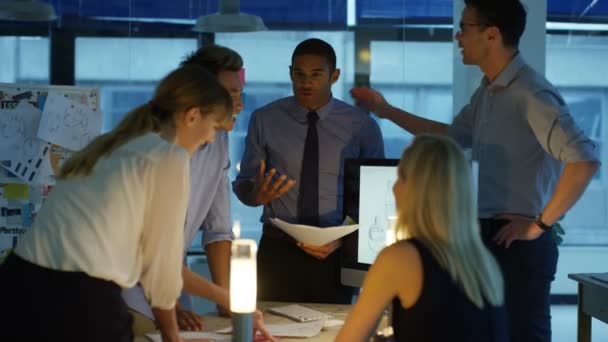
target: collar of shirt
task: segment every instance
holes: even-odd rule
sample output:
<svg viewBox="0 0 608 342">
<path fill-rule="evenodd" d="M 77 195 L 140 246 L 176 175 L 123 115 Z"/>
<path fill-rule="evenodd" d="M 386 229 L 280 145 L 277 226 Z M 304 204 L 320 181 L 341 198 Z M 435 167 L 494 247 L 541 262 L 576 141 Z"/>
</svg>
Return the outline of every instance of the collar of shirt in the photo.
<svg viewBox="0 0 608 342">
<path fill-rule="evenodd" d="M 292 99 L 292 108 L 287 112 L 297 121 L 303 123 L 307 123 L 307 114 L 312 111 L 305 107 L 304 107 L 298 103 L 294 96 Z M 335 99 L 331 97 L 328 103 L 315 111 L 318 115 L 320 121 L 324 120 L 331 112 L 334 106 Z"/>
<path fill-rule="evenodd" d="M 200 151 L 202 151 L 206 149 L 209 144 L 210 143 L 204 143 L 200 145 L 198 149 Z"/>
<path fill-rule="evenodd" d="M 220 139 L 220 136 L 222 136 L 221 138 L 222 140 L 224 135 L 226 135 L 227 137 L 228 132 L 224 130 L 218 130 L 218 132 L 216 135 L 216 141 Z M 210 143 L 208 142 L 200 145 L 198 149 L 199 151 L 203 151 L 209 147 L 209 145 L 213 143 L 213 142 Z"/>
<path fill-rule="evenodd" d="M 490 84 L 484 76 L 484 84 L 491 90 L 495 90 L 507 87 L 517 76 L 519 72 L 526 64 L 523 58 L 520 53 L 517 53 L 511 61 L 493 82 Z"/>
</svg>

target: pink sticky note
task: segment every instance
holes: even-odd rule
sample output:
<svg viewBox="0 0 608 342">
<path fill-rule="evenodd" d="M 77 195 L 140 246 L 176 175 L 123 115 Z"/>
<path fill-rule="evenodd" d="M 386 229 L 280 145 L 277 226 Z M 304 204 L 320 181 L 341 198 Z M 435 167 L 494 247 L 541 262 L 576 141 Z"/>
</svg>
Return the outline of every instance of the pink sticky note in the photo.
<svg viewBox="0 0 608 342">
<path fill-rule="evenodd" d="M 239 71 L 239 75 L 241 84 L 244 88 L 245 82 L 245 68 L 241 68 Z"/>
</svg>

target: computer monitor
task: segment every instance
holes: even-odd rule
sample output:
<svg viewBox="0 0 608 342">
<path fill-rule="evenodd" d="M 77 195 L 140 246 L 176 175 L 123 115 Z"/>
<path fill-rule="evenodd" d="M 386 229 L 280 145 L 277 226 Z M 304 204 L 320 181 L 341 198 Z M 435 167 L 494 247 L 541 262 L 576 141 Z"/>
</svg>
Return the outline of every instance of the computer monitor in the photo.
<svg viewBox="0 0 608 342">
<path fill-rule="evenodd" d="M 344 172 L 343 214 L 350 217 L 359 223 L 359 230 L 345 238 L 342 250 L 341 267 L 341 282 L 346 286 L 361 287 L 365 274 L 381 249 L 385 246 L 387 239 L 387 230 L 390 224 L 390 218 L 395 216 L 395 205 L 392 187 L 397 178 L 397 166 L 400 159 L 345 159 Z"/>
<path fill-rule="evenodd" d="M 386 232 L 392 223 L 390 218 L 396 216 L 392 187 L 397 178 L 397 166 L 400 159 L 346 159 L 344 167 L 344 180 L 343 213 L 345 217 L 349 216 L 359 223 L 359 230 L 345 237 L 342 250 L 341 265 L 341 281 L 344 286 L 361 287 L 367 271 L 379 252 L 386 244 L 388 240 Z M 472 154 L 469 150 L 465 150 L 465 156 L 471 164 L 473 194 L 477 195 L 479 172 L 478 162 L 472 160 Z"/>
</svg>

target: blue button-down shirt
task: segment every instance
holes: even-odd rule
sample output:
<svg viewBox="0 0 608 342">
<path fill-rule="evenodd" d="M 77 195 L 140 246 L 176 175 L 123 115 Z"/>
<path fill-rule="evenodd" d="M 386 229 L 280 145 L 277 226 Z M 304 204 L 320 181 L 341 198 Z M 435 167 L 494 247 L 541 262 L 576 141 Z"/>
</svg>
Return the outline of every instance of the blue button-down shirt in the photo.
<svg viewBox="0 0 608 342">
<path fill-rule="evenodd" d="M 214 242 L 235 239 L 231 229 L 230 212 L 230 186 L 228 178 L 228 172 L 230 167 L 228 137 L 227 132 L 218 132 L 214 142 L 201 147 L 192 157 L 190 164 L 190 194 L 184 231 L 185 245 L 184 256 L 192 244 L 198 230 L 203 228 L 203 247 Z M 123 297 L 130 308 L 152 319 L 153 315 L 142 289 L 139 285 L 130 289 L 123 291 Z M 182 295 L 180 301 L 186 309 L 191 305 L 189 295 Z"/>
<path fill-rule="evenodd" d="M 492 83 L 484 78 L 468 104 L 460 112 L 449 127 L 448 134 L 465 147 L 472 148 L 474 159 L 479 161 L 479 185 L 478 201 L 480 217 L 487 218 L 503 213 L 513 213 L 532 217 L 540 213 L 553 192 L 562 170 L 562 163 L 582 161 L 597 161 L 597 147 L 576 125 L 564 100 L 555 88 L 541 75 L 527 65 L 521 56 L 517 55 Z"/>
<path fill-rule="evenodd" d="M 296 180 L 296 185 L 284 195 L 264 206 L 261 222 L 267 222 L 268 217 L 276 217 L 291 223 L 297 223 L 297 202 L 304 145 L 308 128 L 307 121 L 308 110 L 297 103 L 294 97 L 288 97 L 274 102 L 256 110 L 251 117 L 239 174 L 233 184 L 233 189 L 239 198 L 246 198 L 247 194 L 238 194 L 238 184 L 255 178 L 261 160 L 265 160 L 267 171 L 275 167 L 279 175 L 285 175 Z M 343 159 L 348 158 L 384 158 L 384 147 L 381 132 L 376 121 L 363 111 L 337 99 L 331 99 L 329 103 L 317 111 L 319 118 L 317 125 L 319 141 L 319 222 L 321 227 L 339 225 L 342 219 L 343 172 Z"/>
<path fill-rule="evenodd" d="M 191 185 L 189 202 L 185 227 L 185 246 L 190 247 L 197 232 L 202 226 L 203 232 L 203 246 L 219 241 L 232 240 L 234 236 L 231 229 L 230 206 L 230 185 L 228 174 L 230 167 L 228 133 L 223 131 L 217 133 L 215 141 L 202 147 L 193 155 L 190 165 Z"/>
</svg>

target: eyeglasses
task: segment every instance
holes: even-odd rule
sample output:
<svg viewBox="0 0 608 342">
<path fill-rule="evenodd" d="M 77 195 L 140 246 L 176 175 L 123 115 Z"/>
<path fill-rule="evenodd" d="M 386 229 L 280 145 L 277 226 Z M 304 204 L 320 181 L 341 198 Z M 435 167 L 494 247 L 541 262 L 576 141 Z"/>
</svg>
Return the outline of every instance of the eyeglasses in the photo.
<svg viewBox="0 0 608 342">
<path fill-rule="evenodd" d="M 476 26 L 480 27 L 487 26 L 489 26 L 485 23 L 474 23 L 462 22 L 462 20 L 459 24 L 459 27 L 461 32 L 465 30 L 464 29 L 465 27 Z"/>
</svg>

